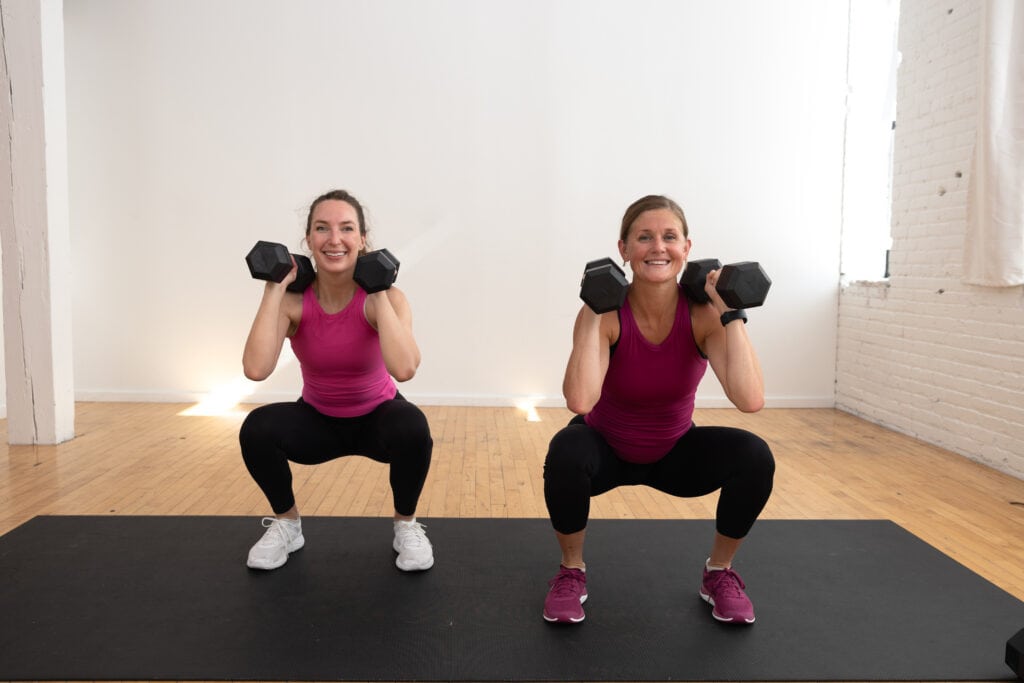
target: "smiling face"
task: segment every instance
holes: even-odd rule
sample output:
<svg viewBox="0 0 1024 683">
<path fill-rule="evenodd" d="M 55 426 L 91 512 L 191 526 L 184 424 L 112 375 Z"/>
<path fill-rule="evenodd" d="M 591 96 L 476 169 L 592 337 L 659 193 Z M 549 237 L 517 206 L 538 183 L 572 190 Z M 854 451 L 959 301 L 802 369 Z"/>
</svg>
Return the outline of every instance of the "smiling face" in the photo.
<svg viewBox="0 0 1024 683">
<path fill-rule="evenodd" d="M 641 212 L 630 226 L 624 240 L 619 240 L 619 250 L 624 260 L 629 262 L 635 280 L 658 282 L 677 279 L 685 264 L 690 248 L 691 243 L 684 233 L 683 223 L 671 209 L 660 208 Z"/>
<path fill-rule="evenodd" d="M 312 253 L 318 272 L 339 272 L 353 268 L 359 254 L 365 247 L 366 241 L 357 210 L 353 205 L 346 201 L 334 199 L 326 199 L 316 204 L 311 213 L 306 238 L 306 242 Z"/>
</svg>

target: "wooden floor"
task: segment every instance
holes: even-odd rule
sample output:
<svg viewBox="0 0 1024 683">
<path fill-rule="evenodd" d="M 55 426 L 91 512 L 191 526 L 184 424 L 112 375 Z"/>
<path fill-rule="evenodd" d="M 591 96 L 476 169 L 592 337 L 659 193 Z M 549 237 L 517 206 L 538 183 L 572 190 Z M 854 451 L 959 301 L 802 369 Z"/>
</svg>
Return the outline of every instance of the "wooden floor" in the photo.
<svg viewBox="0 0 1024 683">
<path fill-rule="evenodd" d="M 889 519 L 1010 593 L 1024 600 L 1024 482 L 832 409 L 769 409 L 750 416 L 731 410 L 697 410 L 696 423 L 741 426 L 762 435 L 771 445 L 777 461 L 775 490 L 762 519 Z M 244 413 L 221 416 L 183 416 L 184 404 L 82 403 L 76 405 L 76 438 L 59 446 L 0 446 L 0 535 L 40 514 L 155 515 L 266 515 L 269 509 L 241 462 L 236 436 Z M 435 440 L 434 459 L 418 511 L 420 518 L 443 517 L 547 517 L 542 494 L 542 463 L 549 439 L 571 416 L 564 409 L 537 409 L 541 421 L 527 422 L 525 412 L 514 408 L 446 407 L 424 406 Z M 293 466 L 298 504 L 303 515 L 391 516 L 386 467 L 356 456 L 315 467 Z M 691 500 L 676 499 L 642 487 L 626 487 L 593 499 L 593 518 L 712 518 L 718 494 Z M 6 443 L 6 421 L 0 421 L 0 443 Z M 552 564 L 558 561 L 557 544 L 551 539 Z M 254 519 L 254 541 L 260 530 Z"/>
</svg>

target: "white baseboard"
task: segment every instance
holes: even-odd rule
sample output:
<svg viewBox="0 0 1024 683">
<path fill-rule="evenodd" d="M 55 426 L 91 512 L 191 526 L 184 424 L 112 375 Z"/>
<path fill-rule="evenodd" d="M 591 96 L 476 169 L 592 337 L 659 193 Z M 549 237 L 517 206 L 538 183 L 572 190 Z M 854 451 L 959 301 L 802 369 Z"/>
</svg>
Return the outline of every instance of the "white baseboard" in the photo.
<svg viewBox="0 0 1024 683">
<path fill-rule="evenodd" d="M 462 394 L 423 394 L 402 392 L 407 399 L 419 405 L 432 406 L 511 407 L 564 408 L 565 402 L 563 396 L 529 396 Z M 77 392 L 75 401 L 86 402 L 142 402 L 165 403 L 197 403 L 206 397 L 202 394 L 186 392 Z M 835 408 L 834 396 L 824 396 L 770 396 L 766 398 L 766 408 Z M 295 401 L 299 395 L 292 392 L 262 393 L 259 401 L 246 401 L 246 403 L 262 403 Z M 696 408 L 731 408 L 732 404 L 724 397 L 697 398 Z"/>
</svg>

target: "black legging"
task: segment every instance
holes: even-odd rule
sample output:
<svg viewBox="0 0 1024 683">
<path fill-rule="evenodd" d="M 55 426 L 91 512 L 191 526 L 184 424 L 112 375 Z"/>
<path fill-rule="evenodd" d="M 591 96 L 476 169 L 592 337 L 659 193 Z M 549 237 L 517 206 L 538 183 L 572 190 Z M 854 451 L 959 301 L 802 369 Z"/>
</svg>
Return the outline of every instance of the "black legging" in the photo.
<svg viewBox="0 0 1024 683">
<path fill-rule="evenodd" d="M 396 513 L 405 516 L 413 516 L 429 469 L 433 443 L 426 418 L 420 409 L 399 395 L 394 399 L 386 401 L 364 416 L 344 418 L 326 416 L 300 399 L 296 402 L 268 404 L 252 410 L 240 428 L 239 440 L 246 467 L 267 498 L 275 514 L 285 513 L 295 505 L 289 461 L 309 465 L 321 463 L 347 455 L 364 455 L 376 461 L 390 464 L 390 481 Z"/>
<path fill-rule="evenodd" d="M 627 462 L 619 458 L 601 435 L 585 423 L 583 416 L 577 416 L 552 438 L 544 467 L 544 494 L 553 528 L 560 533 L 569 534 L 584 530 L 589 516 L 590 498 L 622 485 L 646 485 L 678 497 L 698 497 L 721 489 L 716 514 L 716 530 L 724 536 L 736 539 L 745 538 L 771 494 L 775 467 L 773 456 L 766 442 L 752 433 L 737 428 L 692 426 L 676 443 L 666 456 L 654 463 L 640 465 Z"/>
</svg>

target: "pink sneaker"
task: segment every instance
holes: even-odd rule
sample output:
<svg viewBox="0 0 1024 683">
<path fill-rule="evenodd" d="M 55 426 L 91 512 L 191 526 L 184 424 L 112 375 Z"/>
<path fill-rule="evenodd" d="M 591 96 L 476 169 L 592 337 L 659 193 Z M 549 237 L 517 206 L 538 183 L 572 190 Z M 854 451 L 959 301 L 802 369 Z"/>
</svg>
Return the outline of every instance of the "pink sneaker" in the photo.
<svg viewBox="0 0 1024 683">
<path fill-rule="evenodd" d="M 739 575 L 730 568 L 721 570 L 709 570 L 705 566 L 700 594 L 701 598 L 713 606 L 712 614 L 715 619 L 722 622 L 741 624 L 752 624 L 755 620 L 754 610 L 751 602 L 744 591 L 745 585 Z"/>
<path fill-rule="evenodd" d="M 586 577 L 584 572 L 578 569 L 561 566 L 558 573 L 549 583 L 550 588 L 544 603 L 543 617 L 547 622 L 568 623 L 578 623 L 583 621 L 585 617 L 582 605 L 588 597 L 586 589 Z"/>
</svg>

